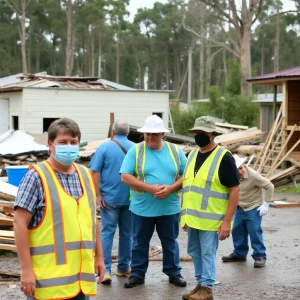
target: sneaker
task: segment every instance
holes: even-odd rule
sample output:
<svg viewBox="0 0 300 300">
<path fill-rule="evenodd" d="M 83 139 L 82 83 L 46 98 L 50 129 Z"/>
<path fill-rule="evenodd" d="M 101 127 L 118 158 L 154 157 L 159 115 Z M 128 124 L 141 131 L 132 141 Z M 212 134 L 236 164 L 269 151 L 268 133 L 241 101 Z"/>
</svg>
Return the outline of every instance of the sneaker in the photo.
<svg viewBox="0 0 300 300">
<path fill-rule="evenodd" d="M 109 273 L 105 273 L 103 280 L 100 282 L 103 284 L 111 284 L 112 278 L 111 279 L 111 274 Z"/>
<path fill-rule="evenodd" d="M 181 275 L 182 274 L 176 274 L 178 275 L 170 276 L 169 277 L 169 282 L 175 285 L 176 286 L 181 287 L 185 287 L 187 283 Z"/>
<path fill-rule="evenodd" d="M 124 276 L 125 277 L 129 277 L 131 274 L 131 269 L 128 270 L 124 272 L 119 270 L 116 271 L 116 276 L 120 276 L 120 277 Z"/>
<path fill-rule="evenodd" d="M 189 300 L 191 295 L 195 294 L 201 287 L 201 286 L 199 283 L 194 289 L 187 293 L 183 294 L 182 299 L 185 300 Z"/>
<path fill-rule="evenodd" d="M 209 288 L 204 286 L 201 286 L 199 290 L 198 288 L 198 291 L 189 297 L 189 300 L 213 300 L 213 294 L 212 289 Z"/>
<path fill-rule="evenodd" d="M 127 280 L 124 285 L 125 288 L 131 288 L 144 283 L 144 279 L 141 279 L 137 277 L 131 275 Z"/>
<path fill-rule="evenodd" d="M 231 253 L 231 254 L 227 256 L 223 256 L 222 258 L 223 262 L 242 262 L 246 261 L 246 257 L 241 257 L 237 256 L 233 253 Z"/>
<path fill-rule="evenodd" d="M 261 268 L 265 266 L 266 260 L 263 258 L 258 258 L 260 257 L 256 258 L 255 257 L 254 267 L 257 268 Z"/>
</svg>

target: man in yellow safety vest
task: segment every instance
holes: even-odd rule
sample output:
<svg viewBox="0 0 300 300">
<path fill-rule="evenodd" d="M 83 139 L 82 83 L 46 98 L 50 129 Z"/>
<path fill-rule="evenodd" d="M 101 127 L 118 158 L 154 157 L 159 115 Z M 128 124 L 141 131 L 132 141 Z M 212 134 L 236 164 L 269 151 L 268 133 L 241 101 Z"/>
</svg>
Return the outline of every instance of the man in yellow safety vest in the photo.
<svg viewBox="0 0 300 300">
<path fill-rule="evenodd" d="M 20 185 L 14 206 L 15 210 L 14 227 L 17 250 L 21 265 L 21 290 L 28 299 L 67 299 L 86 300 L 96 295 L 95 273 L 98 277 L 98 284 L 102 280 L 105 270 L 100 239 L 100 232 L 96 217 L 96 194 L 91 175 L 86 167 L 74 163 L 79 155 L 79 144 L 81 135 L 79 127 L 73 120 L 62 118 L 53 122 L 48 129 L 48 144 L 50 152 L 50 156 L 48 160 L 32 166 L 23 179 Z"/>
<path fill-rule="evenodd" d="M 132 193 L 132 199 L 130 205 L 130 209 L 133 217 L 133 237 L 131 275 L 124 285 L 127 288 L 131 288 L 143 283 L 148 266 L 149 243 L 155 228 L 161 241 L 163 250 L 163 271 L 169 278 L 169 282 L 177 286 L 183 287 L 186 286 L 186 282 L 181 275 L 181 267 L 179 263 L 179 247 L 176 240 L 179 232 L 179 224 L 180 202 L 178 191 L 182 186 L 182 176 L 186 162 L 186 158 L 182 150 L 176 145 L 163 141 L 164 133 L 169 131 L 164 127 L 164 123 L 162 119 L 156 115 L 152 115 L 146 119 L 144 126 L 137 131 L 144 133 L 144 141 L 131 148 L 128 152 L 125 157 L 120 171 L 122 182 L 130 186 Z"/>
<path fill-rule="evenodd" d="M 213 287 L 215 282 L 216 268 L 216 254 L 218 247 L 219 240 L 224 240 L 229 237 L 231 229 L 233 216 L 236 209 L 239 197 L 239 177 L 234 158 L 229 151 L 217 145 L 214 138 L 222 133 L 211 119 L 203 116 L 196 119 L 194 127 L 188 131 L 195 135 L 195 142 L 200 147 L 195 149 L 189 154 L 183 177 L 181 219 L 180 224 L 183 229 L 188 232 L 188 252 L 193 261 L 197 283 L 196 287 L 191 291 L 183 295 L 182 299 L 189 300 L 209 300 L 213 299 Z"/>
</svg>

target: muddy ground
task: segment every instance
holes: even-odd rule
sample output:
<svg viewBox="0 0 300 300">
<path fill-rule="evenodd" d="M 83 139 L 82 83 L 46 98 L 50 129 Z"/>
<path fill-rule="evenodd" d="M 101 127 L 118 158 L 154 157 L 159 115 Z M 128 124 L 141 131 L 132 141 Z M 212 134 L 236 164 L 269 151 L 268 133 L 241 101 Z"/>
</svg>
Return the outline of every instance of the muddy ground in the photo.
<svg viewBox="0 0 300 300">
<path fill-rule="evenodd" d="M 255 269 L 250 254 L 247 261 L 243 263 L 222 263 L 221 257 L 232 252 L 232 238 L 220 243 L 217 259 L 217 279 L 221 283 L 215 287 L 214 300 L 252 300 L 265 299 L 276 300 L 287 299 L 300 300 L 300 208 L 270 208 L 269 214 L 263 220 L 264 235 L 268 258 L 266 267 L 261 269 Z M 98 285 L 98 295 L 92 299 L 121 299 L 126 300 L 133 299 L 154 300 L 158 299 L 167 300 L 181 299 L 182 293 L 194 287 L 195 282 L 192 262 L 182 262 L 182 274 L 188 282 L 188 286 L 184 288 L 178 288 L 168 283 L 168 277 L 162 273 L 161 262 L 150 262 L 145 284 L 132 289 L 125 289 L 123 285 L 126 279 L 114 276 L 117 267 L 113 265 L 113 281 L 111 286 Z M 19 289 L 19 282 L 14 283 L 0 284 L 0 300 L 24 299 Z M 17 257 L 0 256 L 0 268 L 13 271 L 19 271 L 19 263 Z M 185 233 L 181 232 L 179 238 L 181 256 L 187 255 L 186 247 L 187 237 Z M 296 201 L 300 202 L 300 195 L 287 196 L 280 195 Z M 156 234 L 151 241 L 151 245 L 160 245 L 159 240 Z M 114 245 L 114 254 L 118 254 Z"/>
</svg>

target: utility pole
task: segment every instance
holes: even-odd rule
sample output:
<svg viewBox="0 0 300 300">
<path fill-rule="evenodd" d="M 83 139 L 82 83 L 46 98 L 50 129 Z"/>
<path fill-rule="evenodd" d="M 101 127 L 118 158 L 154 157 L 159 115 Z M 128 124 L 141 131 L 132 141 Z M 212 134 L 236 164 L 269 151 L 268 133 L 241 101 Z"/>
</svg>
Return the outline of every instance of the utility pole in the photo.
<svg viewBox="0 0 300 300">
<path fill-rule="evenodd" d="M 188 98 L 187 100 L 189 110 L 191 107 L 192 89 L 192 53 L 193 49 L 194 48 L 190 47 L 188 53 Z"/>
</svg>

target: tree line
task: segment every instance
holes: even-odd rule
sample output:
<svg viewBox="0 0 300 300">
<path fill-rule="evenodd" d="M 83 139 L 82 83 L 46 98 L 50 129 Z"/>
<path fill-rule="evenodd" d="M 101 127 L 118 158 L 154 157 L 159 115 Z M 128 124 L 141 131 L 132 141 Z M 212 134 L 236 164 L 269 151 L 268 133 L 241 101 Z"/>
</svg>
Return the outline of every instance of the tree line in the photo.
<svg viewBox="0 0 300 300">
<path fill-rule="evenodd" d="M 247 1 L 223 0 L 171 0 L 167 3 L 156 2 L 152 8 L 139 9 L 131 22 L 128 18 L 129 14 L 128 9 L 129 0 L 0 0 L 0 77 L 20 72 L 29 73 L 44 71 L 52 75 L 79 76 L 97 76 L 136 88 L 161 89 L 173 90 L 172 98 L 187 100 L 188 93 L 188 72 L 191 65 L 191 99 L 200 99 L 208 97 L 211 86 L 217 85 L 222 93 L 229 89 L 234 89 L 233 94 L 252 95 L 252 86 L 245 80 L 253 76 L 300 65 L 300 56 L 297 55 L 300 43 L 299 31 L 300 19 L 298 12 L 300 8 L 300 0 L 295 0 L 296 11 L 283 11 L 281 0 L 251 0 Z M 255 92 L 267 92 L 264 87 Z"/>
</svg>

